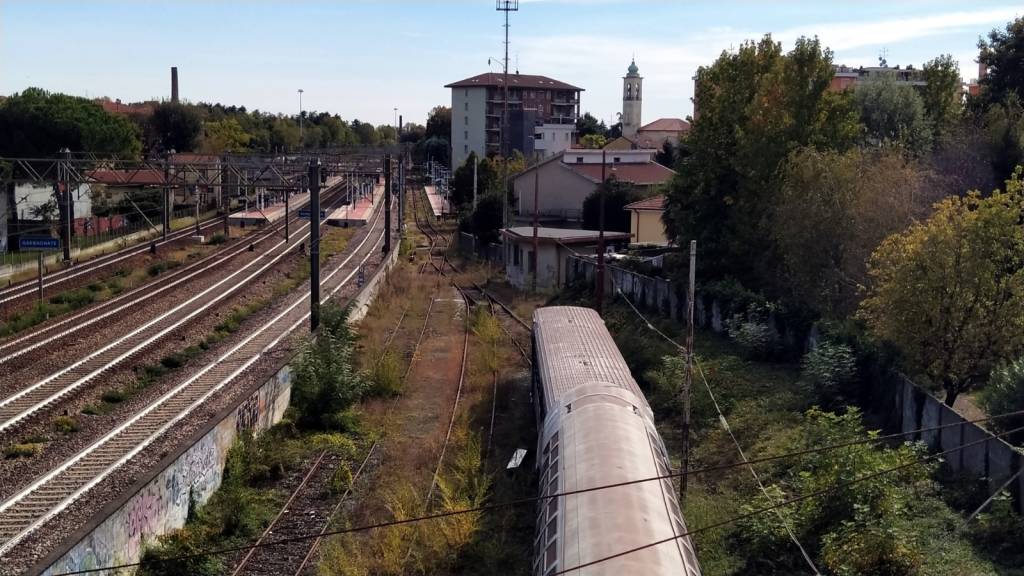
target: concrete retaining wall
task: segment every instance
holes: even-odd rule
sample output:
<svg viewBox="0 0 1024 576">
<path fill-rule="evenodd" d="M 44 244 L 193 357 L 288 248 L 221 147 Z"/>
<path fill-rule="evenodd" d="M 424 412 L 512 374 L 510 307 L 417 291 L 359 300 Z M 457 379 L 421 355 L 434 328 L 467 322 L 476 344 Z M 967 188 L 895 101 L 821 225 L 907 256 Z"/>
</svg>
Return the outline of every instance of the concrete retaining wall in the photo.
<svg viewBox="0 0 1024 576">
<path fill-rule="evenodd" d="M 291 369 L 285 366 L 241 402 L 210 422 L 191 444 L 166 458 L 128 492 L 127 500 L 121 498 L 95 516 L 106 519 L 96 524 L 90 523 L 67 541 L 76 543 L 47 557 L 39 566 L 48 566 L 43 574 L 68 572 L 139 561 L 144 543 L 183 526 L 188 515 L 190 505 L 200 505 L 206 502 L 220 485 L 227 453 L 242 429 L 265 430 L 281 419 L 290 399 Z"/>
<path fill-rule="evenodd" d="M 262 431 L 279 422 L 289 404 L 291 387 L 291 368 L 285 364 L 274 376 L 251 392 L 238 404 L 225 410 L 194 436 L 192 441 L 163 460 L 121 497 L 97 513 L 94 521 L 88 523 L 69 538 L 65 544 L 43 559 L 30 573 L 50 574 L 83 570 L 139 561 L 145 543 L 184 526 L 191 505 L 203 505 L 220 485 L 227 454 L 242 429 Z M 398 250 L 394 249 L 352 300 L 349 321 L 353 323 L 364 317 L 388 273 L 397 261 Z"/>
</svg>

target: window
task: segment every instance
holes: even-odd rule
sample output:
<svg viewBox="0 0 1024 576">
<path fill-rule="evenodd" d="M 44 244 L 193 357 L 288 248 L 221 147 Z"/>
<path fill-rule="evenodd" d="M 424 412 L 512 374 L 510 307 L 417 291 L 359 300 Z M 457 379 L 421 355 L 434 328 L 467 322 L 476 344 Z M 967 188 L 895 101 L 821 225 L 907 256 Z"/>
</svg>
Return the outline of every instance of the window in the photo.
<svg viewBox="0 0 1024 576">
<path fill-rule="evenodd" d="M 521 248 L 516 244 L 513 251 L 513 265 L 519 267 L 521 260 Z"/>
<path fill-rule="evenodd" d="M 468 120 L 468 116 L 464 116 L 464 122 L 467 127 L 469 123 Z"/>
<path fill-rule="evenodd" d="M 566 134 L 565 132 L 565 139 L 566 141 L 570 141 L 571 134 L 567 132 Z"/>
<path fill-rule="evenodd" d="M 621 162 L 621 158 L 619 157 L 614 157 L 613 160 L 614 163 L 618 163 Z"/>
<path fill-rule="evenodd" d="M 468 146 L 469 145 L 464 145 L 464 153 L 467 154 L 469 153 Z"/>
<path fill-rule="evenodd" d="M 535 267 L 536 254 L 532 250 L 528 252 L 528 269 L 532 271 L 537 269 Z"/>
<path fill-rule="evenodd" d="M 468 111 L 468 102 L 464 102 L 464 110 L 467 111 Z"/>
<path fill-rule="evenodd" d="M 577 156 L 576 159 L 576 163 L 583 163 L 584 159 L 583 156 Z"/>
<path fill-rule="evenodd" d="M 535 140 L 544 140 L 544 134 L 543 132 L 539 132 L 534 134 Z"/>
<path fill-rule="evenodd" d="M 468 140 L 468 131 L 464 131 L 464 139 Z"/>
<path fill-rule="evenodd" d="M 465 89 L 464 90 L 464 96 L 468 97 L 468 88 L 467 88 Z"/>
</svg>

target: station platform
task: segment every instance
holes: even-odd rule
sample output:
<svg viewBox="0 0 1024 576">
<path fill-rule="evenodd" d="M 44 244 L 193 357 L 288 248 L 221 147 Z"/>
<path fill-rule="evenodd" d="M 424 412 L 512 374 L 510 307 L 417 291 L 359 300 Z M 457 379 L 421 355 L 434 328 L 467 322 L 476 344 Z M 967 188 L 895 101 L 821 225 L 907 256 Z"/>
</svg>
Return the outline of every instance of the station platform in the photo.
<svg viewBox="0 0 1024 576">
<path fill-rule="evenodd" d="M 352 204 L 343 206 L 333 211 L 326 216 L 325 222 L 330 225 L 344 227 L 365 225 L 372 216 L 377 205 L 383 199 L 384 185 L 374 186 L 373 193 L 368 197 L 359 198 Z"/>
<path fill-rule="evenodd" d="M 266 206 L 261 210 L 256 209 L 244 210 L 233 213 L 228 217 L 229 225 L 242 226 L 259 226 L 276 222 L 285 216 L 285 204 L 281 202 L 273 205 Z M 289 200 L 289 209 L 296 210 L 308 202 L 309 196 L 308 192 L 292 196 Z"/>
<path fill-rule="evenodd" d="M 441 219 L 444 215 L 453 213 L 449 201 L 441 196 L 436 190 L 435 186 L 429 185 L 425 187 L 427 195 L 433 214 L 437 219 Z"/>
</svg>

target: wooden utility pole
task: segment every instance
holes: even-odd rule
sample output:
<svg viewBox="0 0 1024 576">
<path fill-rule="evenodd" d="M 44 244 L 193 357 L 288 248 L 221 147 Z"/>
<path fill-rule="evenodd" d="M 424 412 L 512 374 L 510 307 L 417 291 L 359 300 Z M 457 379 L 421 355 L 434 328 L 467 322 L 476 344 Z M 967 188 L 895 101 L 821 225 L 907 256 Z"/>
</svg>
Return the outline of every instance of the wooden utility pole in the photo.
<svg viewBox="0 0 1024 576">
<path fill-rule="evenodd" d="M 599 191 L 599 230 L 597 264 L 597 283 L 595 291 L 596 295 L 596 309 L 599 315 L 603 315 L 604 288 L 605 286 L 605 256 L 604 233 L 604 212 L 606 180 L 606 151 L 602 149 L 601 180 Z"/>
<path fill-rule="evenodd" d="M 539 243 L 538 236 L 539 214 L 539 162 L 534 166 L 535 180 L 533 207 L 533 231 L 532 246 L 533 256 L 531 264 L 531 291 L 535 293 L 537 290 L 537 277 L 539 258 Z"/>
<path fill-rule="evenodd" d="M 693 378 L 693 356 L 694 322 L 695 280 L 696 241 L 691 239 L 690 246 L 689 271 L 689 283 L 687 297 L 687 332 L 685 357 L 686 367 L 682 392 L 683 411 L 682 432 L 682 475 L 680 479 L 680 505 L 685 497 L 688 477 L 690 432 L 691 393 Z"/>
</svg>

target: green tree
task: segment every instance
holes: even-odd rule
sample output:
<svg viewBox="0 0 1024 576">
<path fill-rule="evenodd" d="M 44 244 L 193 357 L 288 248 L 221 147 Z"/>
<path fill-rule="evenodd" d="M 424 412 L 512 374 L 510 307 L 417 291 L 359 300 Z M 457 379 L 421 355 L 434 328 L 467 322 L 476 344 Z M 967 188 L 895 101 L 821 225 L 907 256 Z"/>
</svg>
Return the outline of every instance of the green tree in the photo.
<svg viewBox="0 0 1024 576">
<path fill-rule="evenodd" d="M 1005 414 L 1024 410 L 1024 358 L 1018 358 L 1013 361 L 1000 365 L 993 370 L 985 386 L 980 393 L 980 399 L 981 403 L 989 415 Z M 1007 432 L 1024 427 L 1024 415 L 995 419 L 988 424 L 997 430 Z M 1010 435 L 1009 439 L 1016 443 L 1024 443 L 1024 431 L 1018 431 Z"/>
<path fill-rule="evenodd" d="M 581 140 L 588 135 L 596 135 L 606 137 L 608 130 L 603 121 L 600 121 L 588 112 L 586 112 L 577 120 L 576 127 L 576 131 L 578 136 Z"/>
<path fill-rule="evenodd" d="M 467 223 L 463 225 L 463 229 L 476 236 L 478 241 L 485 244 L 497 242 L 499 238 L 499 232 L 502 228 L 503 220 L 502 212 L 503 204 L 500 194 L 490 193 L 478 199 L 477 208 L 470 215 Z"/>
<path fill-rule="evenodd" d="M 252 136 L 244 131 L 235 118 L 218 121 L 206 122 L 203 127 L 203 137 L 202 150 L 206 153 L 239 152 L 245 150 Z"/>
<path fill-rule="evenodd" d="M 873 255 L 868 269 L 872 282 L 867 298 L 861 304 L 861 314 L 876 338 L 895 344 L 909 370 L 944 388 L 946 404 L 952 406 L 960 393 L 981 382 L 996 363 L 1019 356 L 1024 349 L 1024 232 L 1020 224 L 1024 194 L 1019 171 L 1003 191 L 986 198 L 975 192 L 941 201 L 930 218 L 886 239 Z"/>
<path fill-rule="evenodd" d="M 354 119 L 351 123 L 351 127 L 357 138 L 360 145 L 365 146 L 374 147 L 380 144 L 380 137 L 373 125 Z"/>
<path fill-rule="evenodd" d="M 611 176 L 584 199 L 582 211 L 583 228 L 589 230 L 598 230 L 600 223 L 600 210 L 602 191 L 605 211 L 604 226 L 606 231 L 623 232 L 630 232 L 630 214 L 623 208 L 628 204 L 642 199 L 642 194 L 632 183 L 620 181 Z"/>
<path fill-rule="evenodd" d="M 202 124 L 198 114 L 192 107 L 178 103 L 164 102 L 156 106 L 150 120 L 157 138 L 159 149 L 163 151 L 175 150 L 179 152 L 192 151 L 202 130 Z"/>
<path fill-rule="evenodd" d="M 780 260 L 776 273 L 777 293 L 801 308 L 806 308 L 826 317 L 839 320 L 856 310 L 864 287 L 868 284 L 867 261 L 872 253 L 887 236 L 902 231 L 916 219 L 927 216 L 934 200 L 920 166 L 897 151 L 852 149 L 843 152 L 823 150 L 807 147 L 793 152 L 780 169 L 782 183 L 776 206 L 772 216 L 772 236 L 779 250 Z"/>
<path fill-rule="evenodd" d="M 923 65 L 922 75 L 925 85 L 921 87 L 921 94 L 926 114 L 931 123 L 935 136 L 945 134 L 956 126 L 956 122 L 962 111 L 962 104 L 960 100 L 961 81 L 958 62 L 949 54 L 939 56 Z"/>
<path fill-rule="evenodd" d="M 474 164 L 477 159 L 476 153 L 471 151 L 465 162 L 455 170 L 449 182 L 450 190 L 450 200 L 460 211 L 471 204 L 473 199 L 473 182 Z M 477 197 L 494 189 L 497 174 L 494 164 L 490 159 L 483 158 L 477 166 Z"/>
<path fill-rule="evenodd" d="M 137 158 L 142 150 L 137 128 L 132 121 L 124 117 L 108 113 L 98 104 L 87 99 L 58 93 L 50 93 L 38 88 L 29 88 L 0 102 L 0 154 L 17 157 L 53 157 L 62 149 L 91 152 L 101 155 L 113 154 L 129 158 Z"/>
<path fill-rule="evenodd" d="M 1004 30 L 994 29 L 990 32 L 987 39 L 980 39 L 978 45 L 980 52 L 978 61 L 988 69 L 987 75 L 980 79 L 984 101 L 991 105 L 1000 102 L 1004 102 L 1012 93 L 1019 99 L 1024 99 L 1024 17 L 1018 17 L 1006 25 Z"/>
<path fill-rule="evenodd" d="M 984 124 L 988 139 L 988 144 L 993 171 L 997 180 L 1002 181 L 1010 177 L 1018 165 L 1024 164 L 1024 106 L 1021 99 L 1015 94 L 1008 94 L 1003 101 L 992 104 L 984 114 Z"/>
<path fill-rule="evenodd" d="M 702 110 L 682 144 L 689 154 L 678 163 L 679 169 L 667 193 L 665 221 L 668 235 L 681 246 L 696 238 L 709 275 L 730 275 L 751 286 L 764 286 L 779 267 L 770 226 L 779 186 L 778 167 L 791 150 L 807 145 L 843 150 L 854 145 L 861 130 L 848 93 L 829 93 L 828 88 L 833 74 L 831 51 L 822 48 L 817 39 L 800 38 L 790 54 L 784 54 L 781 46 L 766 35 L 760 42 L 745 42 L 736 52 L 724 52 L 712 66 L 697 70 L 696 95 Z"/>
<path fill-rule="evenodd" d="M 579 141 L 581 146 L 588 149 L 601 149 L 607 144 L 607 140 L 605 136 L 600 134 L 593 133 L 582 136 Z"/>
<path fill-rule="evenodd" d="M 427 120 L 424 137 L 426 139 L 435 138 L 440 138 L 448 141 L 451 135 L 452 112 L 450 107 L 442 106 L 436 106 L 429 113 Z"/>
<path fill-rule="evenodd" d="M 911 533 L 915 502 L 921 498 L 918 486 L 926 481 L 936 464 L 922 464 L 879 475 L 870 481 L 866 481 L 779 509 L 779 513 L 760 514 L 741 521 L 739 538 L 748 544 L 748 568 L 771 565 L 771 573 L 793 573 L 801 570 L 803 561 L 783 527 L 780 515 L 791 527 L 798 538 L 831 574 L 858 575 L 863 574 L 910 575 L 923 562 L 923 553 Z M 772 499 L 759 495 L 741 509 L 748 512 L 772 505 L 780 500 L 817 491 L 912 462 L 920 457 L 923 449 L 907 444 L 892 448 L 861 444 L 842 449 L 818 452 L 787 460 L 767 474 L 776 480 L 766 488 Z M 866 434 L 859 409 L 851 407 L 842 416 L 812 408 L 805 415 L 799 429 L 779 451 L 791 452 L 863 438 Z"/>
<path fill-rule="evenodd" d="M 933 138 L 931 126 L 926 115 L 924 101 L 912 85 L 897 82 L 895 75 L 883 74 L 876 78 L 857 84 L 854 93 L 869 144 L 877 146 L 892 143 L 903 147 L 915 155 L 922 155 L 930 150 Z"/>
</svg>

